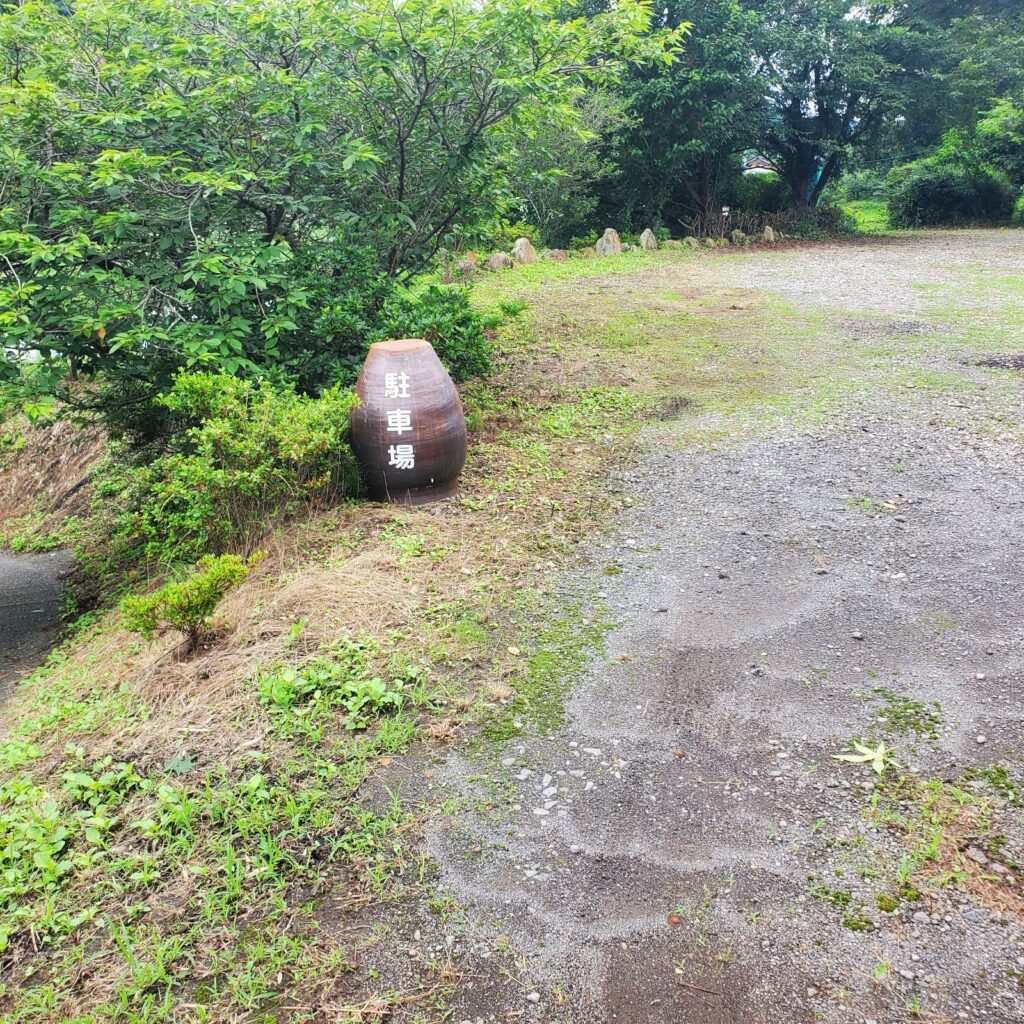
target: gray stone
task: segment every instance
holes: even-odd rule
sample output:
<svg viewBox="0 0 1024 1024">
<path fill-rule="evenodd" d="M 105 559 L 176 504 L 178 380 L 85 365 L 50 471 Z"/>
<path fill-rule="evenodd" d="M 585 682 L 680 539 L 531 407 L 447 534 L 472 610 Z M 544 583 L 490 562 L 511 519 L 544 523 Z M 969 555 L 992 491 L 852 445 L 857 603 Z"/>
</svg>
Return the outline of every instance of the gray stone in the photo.
<svg viewBox="0 0 1024 1024">
<path fill-rule="evenodd" d="M 596 244 L 595 251 L 598 256 L 607 256 L 620 254 L 623 250 L 622 242 L 618 233 L 614 228 L 607 228 L 602 236 Z"/>
<path fill-rule="evenodd" d="M 454 275 L 456 279 L 464 281 L 473 277 L 477 270 L 477 265 L 475 261 L 466 259 L 456 262 L 454 266 Z"/>
<path fill-rule="evenodd" d="M 568 252 L 563 249 L 555 249 L 547 249 L 543 254 L 543 258 L 548 260 L 560 262 L 568 259 Z"/>
<path fill-rule="evenodd" d="M 512 254 L 512 258 L 517 262 L 523 264 L 533 264 L 537 262 L 538 256 L 536 251 L 529 239 L 522 237 L 517 239 L 513 247 Z"/>
<path fill-rule="evenodd" d="M 658 250 L 658 242 L 652 230 L 648 228 L 641 233 L 639 241 L 640 248 L 650 251 Z"/>
<path fill-rule="evenodd" d="M 682 246 L 693 251 L 698 248 L 700 244 L 700 240 L 693 236 L 687 236 L 682 241 Z"/>
<path fill-rule="evenodd" d="M 747 238 L 746 234 L 741 229 L 735 229 L 731 234 L 731 241 L 733 245 L 742 245 L 746 242 Z"/>
<path fill-rule="evenodd" d="M 598 254 L 596 248 L 593 246 L 587 246 L 580 250 L 578 254 L 580 258 L 587 259 L 596 258 Z"/>
<path fill-rule="evenodd" d="M 776 242 L 776 238 L 774 230 L 771 226 L 765 226 L 762 236 L 762 240 L 766 243 L 773 244 Z"/>
<path fill-rule="evenodd" d="M 484 265 L 485 269 L 492 271 L 502 271 L 510 269 L 514 264 L 513 258 L 503 252 L 496 252 L 489 256 Z"/>
</svg>

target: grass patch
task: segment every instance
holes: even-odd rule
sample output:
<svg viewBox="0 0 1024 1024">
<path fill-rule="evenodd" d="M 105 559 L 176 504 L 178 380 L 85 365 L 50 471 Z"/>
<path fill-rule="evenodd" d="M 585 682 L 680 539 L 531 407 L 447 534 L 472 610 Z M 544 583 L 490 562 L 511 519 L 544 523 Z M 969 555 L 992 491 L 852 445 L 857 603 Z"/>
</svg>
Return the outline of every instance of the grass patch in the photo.
<svg viewBox="0 0 1024 1024">
<path fill-rule="evenodd" d="M 843 205 L 843 209 L 854 218 L 857 232 L 865 234 L 878 234 L 886 232 L 891 229 L 887 204 L 881 200 L 858 200 L 849 202 Z"/>
</svg>

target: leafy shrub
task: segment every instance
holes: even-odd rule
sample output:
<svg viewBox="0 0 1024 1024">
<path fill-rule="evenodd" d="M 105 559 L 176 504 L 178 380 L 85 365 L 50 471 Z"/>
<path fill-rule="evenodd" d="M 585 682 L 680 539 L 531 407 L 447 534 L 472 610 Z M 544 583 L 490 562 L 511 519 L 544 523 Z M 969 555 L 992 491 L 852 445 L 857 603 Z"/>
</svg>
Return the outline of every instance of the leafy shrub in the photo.
<svg viewBox="0 0 1024 1024">
<path fill-rule="evenodd" d="M 1007 176 L 1014 187 L 1024 186 L 1024 105 L 1019 105 L 1008 99 L 1003 99 L 981 117 L 975 129 L 976 143 L 982 158 Z"/>
<path fill-rule="evenodd" d="M 582 235 L 572 237 L 569 243 L 569 247 L 575 250 L 590 247 L 595 245 L 598 239 L 599 235 L 596 229 L 588 232 Z"/>
<path fill-rule="evenodd" d="M 275 666 L 258 674 L 257 681 L 261 699 L 273 712 L 305 713 L 308 717 L 329 709 L 342 709 L 346 714 L 346 729 L 352 731 L 366 729 L 372 716 L 400 710 L 411 696 L 412 687 L 421 680 L 422 670 L 410 667 L 386 680 L 372 671 L 371 658 L 377 648 L 371 643 L 347 639 L 333 646 L 332 656 L 314 658 L 299 666 Z"/>
<path fill-rule="evenodd" d="M 484 317 L 471 306 L 468 292 L 464 287 L 432 286 L 419 293 L 402 292 L 387 302 L 381 312 L 374 340 L 393 338 L 424 338 L 430 342 L 455 381 L 464 381 L 487 372 L 491 369 L 491 347 L 484 330 L 496 324 Z"/>
<path fill-rule="evenodd" d="M 869 200 L 882 200 L 886 198 L 886 188 L 885 177 L 876 170 L 870 168 L 855 171 L 845 175 L 837 185 L 837 194 L 843 201 L 853 202 Z"/>
<path fill-rule="evenodd" d="M 744 211 L 774 213 L 784 211 L 792 205 L 790 190 L 785 181 L 776 173 L 760 173 L 756 174 L 741 174 L 731 183 L 731 187 L 723 193 L 727 205 L 732 205 Z"/>
<path fill-rule="evenodd" d="M 262 556 L 256 555 L 246 561 L 237 555 L 206 556 L 199 560 L 194 570 L 182 579 L 166 584 L 151 594 L 133 596 L 125 599 L 122 605 L 125 627 L 149 640 L 158 629 L 170 629 L 181 633 L 187 640 L 189 650 L 195 650 L 209 630 L 209 618 L 227 592 L 244 581 Z"/>
<path fill-rule="evenodd" d="M 542 239 L 540 229 L 534 225 L 523 221 L 510 221 L 502 218 L 495 226 L 480 232 L 474 240 L 481 248 L 496 251 L 510 252 L 518 238 L 525 237 L 535 246 L 542 246 Z"/>
<path fill-rule="evenodd" d="M 291 386 L 276 387 L 219 374 L 181 374 L 160 404 L 172 412 L 183 425 L 176 450 L 164 452 L 141 464 L 133 463 L 127 450 L 114 448 L 105 470 L 98 475 L 97 490 L 101 507 L 114 502 L 118 508 L 112 533 L 129 549 L 140 549 L 144 556 L 165 561 L 191 561 L 204 552 L 221 553 L 232 550 L 251 550 L 273 522 L 306 508 L 325 503 L 357 486 L 354 463 L 348 443 L 349 415 L 357 400 L 350 392 L 334 387 L 317 399 L 297 394 Z"/>
<path fill-rule="evenodd" d="M 357 244 L 340 235 L 305 248 L 296 259 L 295 275 L 307 297 L 307 305 L 294 316 L 296 330 L 282 337 L 278 343 L 279 359 L 272 369 L 276 375 L 295 382 L 299 391 L 315 394 L 337 383 L 349 383 L 355 380 L 378 322 L 380 311 L 396 289 L 395 281 L 385 273 L 379 256 L 368 246 Z"/>
<path fill-rule="evenodd" d="M 1024 193 L 1023 191 L 1016 201 L 1014 208 L 1013 217 L 1014 221 L 1018 223 L 1024 224 Z"/>
<path fill-rule="evenodd" d="M 350 309 L 341 285 L 316 271 L 317 251 L 330 251 L 332 231 L 354 224 L 389 278 L 428 265 L 440 241 L 493 219 L 508 208 L 507 140 L 558 124 L 568 128 L 582 120 L 571 104 L 585 82 L 613 77 L 636 57 L 662 55 L 672 39 L 648 30 L 646 7 L 630 1 L 570 22 L 558 19 L 555 0 L 525 5 L 511 0 L 322 5 L 314 0 L 262 0 L 255 18 L 251 4 L 202 0 L 179 3 L 101 0 L 79 3 L 0 4 L 0 88 L 7 181 L 0 213 L 0 321 L 6 344 L 42 355 L 45 391 L 106 414 L 126 410 L 118 390 L 140 381 L 147 386 L 133 401 L 168 389 L 182 366 L 255 376 L 297 373 L 300 385 L 331 371 L 333 340 L 356 332 L 363 302 Z M 319 287 L 327 292 L 324 336 L 317 336 Z M 89 52 L 89 61 L 68 61 L 71 52 Z M 306 348 L 318 353 L 309 368 L 302 363 Z M 496 87 L 480 88 L 483 73 Z M 22 370 L 3 366 L 4 378 Z"/>
<path fill-rule="evenodd" d="M 801 211 L 796 219 L 790 226 L 789 230 L 799 237 L 814 240 L 821 240 L 836 237 L 842 237 L 855 234 L 857 230 L 856 220 L 849 212 L 834 206 L 822 206 L 817 208 Z"/>
<path fill-rule="evenodd" d="M 1013 202 L 1011 189 L 1004 177 L 987 167 L 975 164 L 955 163 L 936 157 L 894 169 L 888 177 L 889 192 L 888 201 L 891 223 L 897 227 L 917 227 L 1000 222 L 1010 217 Z"/>
</svg>

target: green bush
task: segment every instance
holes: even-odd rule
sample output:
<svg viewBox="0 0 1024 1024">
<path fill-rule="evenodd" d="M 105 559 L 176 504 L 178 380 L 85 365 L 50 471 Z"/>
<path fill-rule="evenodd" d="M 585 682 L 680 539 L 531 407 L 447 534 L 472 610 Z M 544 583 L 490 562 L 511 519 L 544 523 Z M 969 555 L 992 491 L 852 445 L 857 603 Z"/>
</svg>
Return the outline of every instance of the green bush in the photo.
<svg viewBox="0 0 1024 1024">
<path fill-rule="evenodd" d="M 195 650 L 209 630 L 209 618 L 227 592 L 244 581 L 263 555 L 257 554 L 247 561 L 236 555 L 206 556 L 199 560 L 194 570 L 182 579 L 165 585 L 153 593 L 126 598 L 122 604 L 125 627 L 149 640 L 158 629 L 169 629 L 179 632 L 186 638 L 189 650 Z"/>
<path fill-rule="evenodd" d="M 481 231 L 472 239 L 474 244 L 485 250 L 510 252 L 518 238 L 525 237 L 536 247 L 542 246 L 543 242 L 539 228 L 532 224 L 521 221 L 510 221 L 502 218 L 497 224 L 490 228 Z"/>
<path fill-rule="evenodd" d="M 792 200 L 788 184 L 776 173 L 759 173 L 757 174 L 740 174 L 723 193 L 727 204 L 748 212 L 779 213 L 791 207 Z"/>
<path fill-rule="evenodd" d="M 42 394 L 102 415 L 147 408 L 184 367 L 292 381 L 308 391 L 333 383 L 357 355 L 366 305 L 363 284 L 374 290 L 377 271 L 335 259 L 332 236 L 356 229 L 378 267 L 393 279 L 428 266 L 442 242 L 508 210 L 507 161 L 511 140 L 559 125 L 568 132 L 583 116 L 571 106 L 585 83 L 615 76 L 636 58 L 663 54 L 672 39 L 649 31 L 646 7 L 629 0 L 586 18 L 561 20 L 555 0 L 526 5 L 512 0 L 351 4 L 298 0 L 242 0 L 95 0 L 79 3 L 0 3 L 0 93 L 6 182 L 0 212 L 0 327 L 6 344 L 42 357 L 35 381 Z M 155 438 L 144 416 L 135 417 L 130 429 Z M 26 368 L 5 364 L 0 377 L 24 376 Z"/>
<path fill-rule="evenodd" d="M 856 220 L 852 214 L 840 207 L 824 205 L 817 208 L 802 211 L 786 230 L 799 237 L 812 240 L 823 240 L 836 237 L 843 237 L 856 234 L 858 229 Z"/>
<path fill-rule="evenodd" d="M 464 381 L 487 372 L 492 368 L 491 347 L 484 330 L 496 324 L 471 307 L 468 290 L 460 286 L 431 286 L 416 294 L 406 291 L 397 294 L 384 305 L 379 317 L 373 340 L 400 338 L 424 338 L 430 342 L 455 381 Z"/>
<path fill-rule="evenodd" d="M 1018 104 L 1008 99 L 1003 99 L 981 117 L 975 129 L 976 144 L 983 159 L 1006 175 L 1014 187 L 1024 186 L 1024 104 Z"/>
<path fill-rule="evenodd" d="M 377 328 L 381 309 L 396 290 L 396 282 L 385 273 L 379 256 L 369 247 L 336 236 L 306 248 L 296 259 L 295 274 L 307 299 L 307 306 L 295 316 L 296 330 L 282 337 L 278 344 L 279 358 L 273 369 L 275 375 L 295 382 L 299 391 L 313 395 L 334 384 L 354 382 L 367 352 L 369 341 Z"/>
<path fill-rule="evenodd" d="M 597 230 L 592 230 L 582 235 L 571 237 L 569 244 L 569 248 L 575 250 L 591 247 L 595 245 L 599 236 Z"/>
<path fill-rule="evenodd" d="M 252 550 L 272 524 L 302 509 L 324 504 L 357 487 L 354 461 L 348 444 L 349 416 L 357 401 L 352 393 L 335 387 L 316 399 L 298 394 L 290 386 L 278 387 L 218 374 L 180 374 L 160 404 L 176 417 L 181 427 L 174 450 L 161 452 L 141 463 L 124 445 L 113 447 L 106 466 L 97 476 L 98 510 L 114 507 L 112 532 L 129 557 L 138 554 L 165 562 L 191 561 L 203 553 Z"/>
<path fill-rule="evenodd" d="M 885 176 L 874 169 L 862 169 L 845 175 L 840 181 L 836 188 L 840 200 L 850 202 L 857 202 L 871 200 L 884 200 L 887 194 L 886 189 Z"/>
<path fill-rule="evenodd" d="M 1013 214 L 1013 218 L 1016 223 L 1024 224 L 1024 193 L 1023 191 L 1016 201 Z"/>
<path fill-rule="evenodd" d="M 1000 174 L 985 166 L 951 162 L 940 156 L 895 169 L 888 176 L 890 222 L 896 227 L 953 226 L 1006 221 L 1011 214 L 1013 205 L 1012 192 L 1007 181 Z"/>
</svg>

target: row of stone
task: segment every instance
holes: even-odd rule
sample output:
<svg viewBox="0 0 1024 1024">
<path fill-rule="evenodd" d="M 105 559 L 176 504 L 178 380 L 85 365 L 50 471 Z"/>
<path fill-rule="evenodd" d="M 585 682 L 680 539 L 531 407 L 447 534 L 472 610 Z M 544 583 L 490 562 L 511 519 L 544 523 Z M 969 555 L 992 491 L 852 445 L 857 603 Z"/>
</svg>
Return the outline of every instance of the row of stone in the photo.
<svg viewBox="0 0 1024 1024">
<path fill-rule="evenodd" d="M 493 271 L 507 270 L 516 264 L 534 264 L 541 258 L 555 261 L 563 261 L 569 259 L 569 251 L 562 249 L 547 249 L 540 257 L 529 239 L 521 237 L 514 244 L 511 255 L 501 252 L 494 253 L 484 261 L 482 268 Z M 624 244 L 615 228 L 607 228 L 595 245 L 583 248 L 577 255 L 581 258 L 593 258 L 610 256 L 632 251 L 653 251 L 659 249 L 659 244 L 652 230 L 646 229 L 642 232 L 637 245 Z M 670 240 L 662 243 L 665 248 L 683 248 L 696 249 L 700 247 L 712 248 L 723 245 L 744 245 L 753 240 L 774 244 L 780 236 L 770 227 L 765 227 L 762 234 L 753 239 L 740 230 L 734 230 L 729 238 L 708 238 L 700 239 L 690 236 L 680 240 Z M 473 273 L 478 267 L 474 260 L 462 260 L 456 266 L 456 271 L 464 277 Z"/>
</svg>

